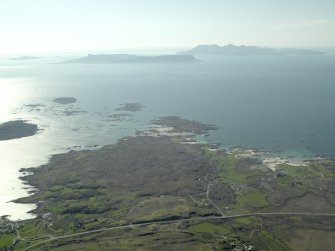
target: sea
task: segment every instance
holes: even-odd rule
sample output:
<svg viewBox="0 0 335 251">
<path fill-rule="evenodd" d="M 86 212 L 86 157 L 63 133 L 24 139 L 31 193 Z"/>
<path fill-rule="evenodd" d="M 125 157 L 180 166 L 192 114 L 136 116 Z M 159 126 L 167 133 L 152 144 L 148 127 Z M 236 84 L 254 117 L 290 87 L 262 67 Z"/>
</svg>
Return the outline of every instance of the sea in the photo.
<svg viewBox="0 0 335 251">
<path fill-rule="evenodd" d="M 31 218 L 35 216 L 27 212 L 36 205 L 12 203 L 15 199 L 26 196 L 35 190 L 22 182 L 19 177 L 23 176 L 22 168 L 37 167 L 47 163 L 52 155 L 73 150 L 92 149 L 117 142 L 120 138 L 136 135 L 136 131 L 147 130 L 151 120 L 158 117 L 172 115 L 217 126 L 218 130 L 211 132 L 202 139 L 208 142 L 217 143 L 227 149 L 238 146 L 261 149 L 279 156 L 288 156 L 304 159 L 319 157 L 335 158 L 335 55 L 289 56 L 232 56 L 196 57 L 202 60 L 193 63 L 125 64 L 58 64 L 62 61 L 85 56 L 84 54 L 72 55 L 56 55 L 42 54 L 40 59 L 22 60 L 11 60 L 9 55 L 1 55 L 0 60 L 0 123 L 18 119 L 22 119 L 38 125 L 40 131 L 34 136 L 0 142 L 0 215 L 8 215 L 14 220 Z M 139 103 L 145 106 L 140 112 L 122 112 L 114 110 L 124 103 Z M 52 101 L 58 97 L 76 97 L 77 103 L 65 105 L 58 104 Z M 128 113 L 119 120 L 112 119 L 116 113 Z"/>
</svg>

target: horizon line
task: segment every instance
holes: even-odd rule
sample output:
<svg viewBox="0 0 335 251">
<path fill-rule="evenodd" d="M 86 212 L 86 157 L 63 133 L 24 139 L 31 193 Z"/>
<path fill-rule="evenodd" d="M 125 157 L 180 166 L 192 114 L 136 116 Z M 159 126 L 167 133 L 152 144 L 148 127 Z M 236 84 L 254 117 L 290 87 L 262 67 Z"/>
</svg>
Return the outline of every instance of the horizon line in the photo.
<svg viewBox="0 0 335 251">
<path fill-rule="evenodd" d="M 69 54 L 84 53 L 91 54 L 99 52 L 107 52 L 120 53 L 135 52 L 140 53 L 149 52 L 153 53 L 162 52 L 173 52 L 177 53 L 183 50 L 189 50 L 201 45 L 217 45 L 221 47 L 229 45 L 240 46 L 252 46 L 265 48 L 284 49 L 308 49 L 317 50 L 315 49 L 322 50 L 335 50 L 335 46 L 331 47 L 327 46 L 273 46 L 265 45 L 245 44 L 241 44 L 227 43 L 223 44 L 213 43 L 204 43 L 191 46 L 182 46 L 184 45 L 179 46 L 153 47 L 127 47 L 129 48 L 124 47 L 106 48 L 96 48 L 74 49 L 55 50 L 43 51 L 28 51 L 6 52 L 1 52 L 0 50 L 0 55 L 20 55 L 25 54 L 23 55 L 38 54 Z"/>
</svg>

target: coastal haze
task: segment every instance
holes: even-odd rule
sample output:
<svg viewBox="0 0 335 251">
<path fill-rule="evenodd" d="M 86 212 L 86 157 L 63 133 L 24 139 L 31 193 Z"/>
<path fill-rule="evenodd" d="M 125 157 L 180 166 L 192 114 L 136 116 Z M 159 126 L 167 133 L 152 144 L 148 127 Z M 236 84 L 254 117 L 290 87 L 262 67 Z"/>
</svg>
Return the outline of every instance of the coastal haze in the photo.
<svg viewBox="0 0 335 251">
<path fill-rule="evenodd" d="M 89 53 L 96 51 L 112 51 L 117 53 L 139 51 L 156 51 L 166 48 L 171 50 L 182 49 L 186 50 L 201 44 L 228 44 L 288 48 L 333 48 L 335 43 L 334 27 L 335 23 L 333 12 L 335 3 L 331 0 L 309 1 L 298 0 L 293 2 L 285 0 L 280 2 L 260 0 L 253 2 L 217 0 L 201 1 L 188 0 L 182 1 L 145 0 L 138 2 L 127 0 L 120 2 L 100 0 L 98 5 L 91 0 L 75 1 L 60 0 L 56 2 L 51 0 L 36 0 L 32 5 L 29 1 L 11 0 L 3 0 L 0 12 L 0 28 L 2 35 L 0 53 L 7 53 L 66 52 L 84 51 Z M 13 57 L 29 56 L 38 57 L 37 55 L 18 55 Z"/>
<path fill-rule="evenodd" d="M 141 247 L 157 250 L 166 245 L 173 250 L 187 250 L 194 247 L 204 250 L 226 249 L 265 250 L 326 250 L 334 244 L 335 204 L 334 190 L 335 170 L 335 67 L 334 2 L 325 0 L 318 3 L 261 1 L 250 3 L 219 1 L 156 1 L 146 0 L 136 3 L 127 0 L 119 3 L 102 0 L 98 4 L 92 1 L 36 1 L 32 4 L 13 0 L 4 2 L 0 12 L 0 31 L 3 36 L 0 42 L 0 220 L 0 249 L 21 250 L 78 250 L 98 246 L 104 250 L 116 245 L 131 250 Z"/>
</svg>

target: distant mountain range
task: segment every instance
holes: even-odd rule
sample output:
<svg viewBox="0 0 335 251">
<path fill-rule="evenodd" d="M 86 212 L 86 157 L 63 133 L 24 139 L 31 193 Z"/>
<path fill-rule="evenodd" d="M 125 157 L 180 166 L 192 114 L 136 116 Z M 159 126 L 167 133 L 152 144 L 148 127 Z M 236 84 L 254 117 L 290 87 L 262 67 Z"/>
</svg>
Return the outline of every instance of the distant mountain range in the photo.
<svg viewBox="0 0 335 251">
<path fill-rule="evenodd" d="M 194 56 L 190 55 L 173 55 L 151 56 L 141 56 L 125 54 L 96 54 L 98 55 L 89 54 L 87 57 L 71 60 L 66 61 L 62 63 L 73 63 L 96 64 L 100 64 L 123 63 L 172 63 L 189 62 L 193 62 L 198 61 Z"/>
<path fill-rule="evenodd" d="M 293 48 L 281 49 L 265 47 L 251 46 L 246 46 L 244 45 L 238 46 L 230 44 L 229 45 L 221 46 L 214 44 L 212 45 L 200 45 L 190 50 L 183 51 L 178 53 L 180 55 L 314 55 L 323 54 L 323 52 L 303 49 L 295 49 Z"/>
</svg>

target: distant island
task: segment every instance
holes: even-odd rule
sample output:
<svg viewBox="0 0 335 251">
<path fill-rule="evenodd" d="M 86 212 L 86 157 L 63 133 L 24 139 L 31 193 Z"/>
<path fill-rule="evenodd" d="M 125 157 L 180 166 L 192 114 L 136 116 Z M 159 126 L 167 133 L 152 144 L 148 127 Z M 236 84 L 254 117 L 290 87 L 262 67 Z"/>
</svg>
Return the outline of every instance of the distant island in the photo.
<svg viewBox="0 0 335 251">
<path fill-rule="evenodd" d="M 25 56 L 21 56 L 23 57 L 19 57 L 9 58 L 9 60 L 29 60 L 40 59 L 40 57 Z"/>
<path fill-rule="evenodd" d="M 230 44 L 222 46 L 215 44 L 212 45 L 200 45 L 190 50 L 179 52 L 179 55 L 316 55 L 323 54 L 323 52 L 303 49 L 297 49 L 291 48 L 281 49 L 265 47 L 251 46 L 246 46 L 244 45 L 238 46 Z"/>
<path fill-rule="evenodd" d="M 68 104 L 77 102 L 77 99 L 73 97 L 59 97 L 57 98 L 56 98 L 52 101 L 59 104 Z"/>
<path fill-rule="evenodd" d="M 21 120 L 14 120 L 16 121 L 11 121 L 0 124 L 0 141 L 5 140 L 9 140 L 14 139 L 31 136 L 37 133 L 38 129 L 37 125 L 29 123 L 25 121 Z"/>
<path fill-rule="evenodd" d="M 150 56 L 143 56 L 124 54 L 100 54 L 94 55 L 89 53 L 87 57 L 71 60 L 66 61 L 61 63 L 73 63 L 96 64 L 101 64 L 124 63 L 176 63 L 193 62 L 198 61 L 194 56 L 190 55 L 172 55 Z"/>
</svg>

